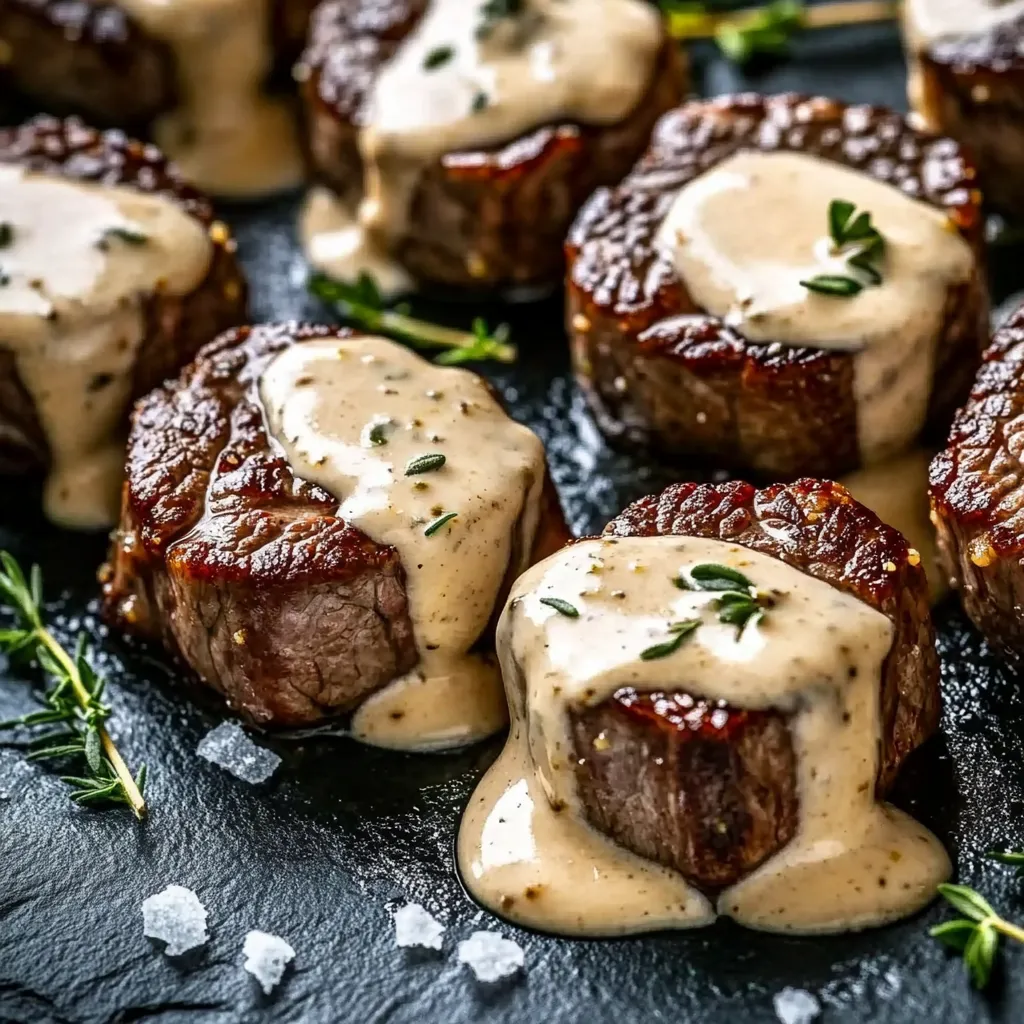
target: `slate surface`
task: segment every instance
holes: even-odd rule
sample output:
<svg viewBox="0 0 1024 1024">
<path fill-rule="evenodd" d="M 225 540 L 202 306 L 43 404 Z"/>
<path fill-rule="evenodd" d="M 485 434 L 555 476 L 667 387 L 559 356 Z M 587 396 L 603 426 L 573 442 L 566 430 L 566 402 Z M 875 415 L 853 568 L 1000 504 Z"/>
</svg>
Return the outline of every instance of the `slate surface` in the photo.
<svg viewBox="0 0 1024 1024">
<path fill-rule="evenodd" d="M 403 756 L 360 747 L 345 739 L 264 740 L 285 759 L 274 779 L 254 789 L 194 755 L 198 740 L 222 718 L 214 701 L 185 698 L 181 674 L 159 652 L 109 638 L 90 612 L 103 542 L 64 534 L 39 523 L 37 490 L 22 482 L 0 481 L 0 545 L 42 565 L 62 634 L 84 628 L 98 645 L 98 663 L 109 675 L 116 737 L 130 764 L 149 761 L 151 818 L 140 827 L 124 812 L 77 811 L 54 775 L 25 762 L 17 746 L 0 746 L 0 1022 L 132 1022 L 463 1022 L 675 1021 L 679 1024 L 740 1024 L 773 1021 L 772 994 L 788 985 L 815 993 L 825 1022 L 1024 1021 L 1024 949 L 1011 949 L 989 996 L 976 996 L 965 982 L 960 965 L 926 937 L 927 926 L 949 915 L 941 906 L 894 927 L 842 938 L 801 940 L 756 935 L 724 922 L 706 931 L 606 941 L 563 941 L 511 928 L 480 910 L 467 898 L 453 870 L 453 842 L 460 810 L 500 741 L 450 756 Z M 981 887 L 1007 915 L 1024 916 L 1023 886 L 1006 870 L 980 858 L 991 846 L 1024 845 L 1024 705 L 1019 690 L 951 602 L 938 613 L 946 705 L 942 736 L 919 757 L 902 801 L 949 842 L 960 878 Z M 667 483 L 673 474 L 604 448 L 569 382 L 558 298 L 510 311 L 524 354 L 520 365 L 497 380 L 513 410 L 543 436 L 570 521 L 577 531 L 596 530 L 627 501 Z M 744 87 L 828 92 L 845 99 L 903 105 L 903 69 L 895 31 L 877 28 L 831 33 L 800 44 L 796 60 L 750 80 L 706 53 L 698 85 L 708 94 Z M 228 212 L 250 277 L 257 318 L 326 315 L 304 297 L 292 228 L 295 200 Z M 211 942 L 194 961 L 173 963 L 142 936 L 141 900 L 172 882 L 193 887 L 210 911 Z M 476 927 L 499 928 L 526 947 L 527 972 L 512 984 L 484 990 L 454 960 L 454 944 Z M 254 927 L 282 935 L 298 950 L 294 968 L 269 1000 L 240 968 L 243 934 Z M 421 901 L 449 925 L 443 955 L 413 955 L 395 948 L 388 907 L 409 899 Z M 999 298 L 1024 285 L 1021 251 L 1002 250 L 993 259 Z M 0 718 L 30 707 L 30 683 L 0 672 Z M 475 309 L 448 307 L 445 316 L 466 321 Z"/>
</svg>

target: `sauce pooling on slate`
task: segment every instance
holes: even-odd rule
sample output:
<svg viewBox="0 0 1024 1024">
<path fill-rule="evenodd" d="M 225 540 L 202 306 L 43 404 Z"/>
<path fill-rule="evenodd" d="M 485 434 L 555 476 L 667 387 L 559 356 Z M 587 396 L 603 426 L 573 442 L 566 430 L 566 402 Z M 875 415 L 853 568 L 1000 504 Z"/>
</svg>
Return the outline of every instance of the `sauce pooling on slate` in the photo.
<svg viewBox="0 0 1024 1024">
<path fill-rule="evenodd" d="M 586 124 L 613 124 L 625 118 L 639 102 L 648 85 L 663 33 L 657 9 L 636 0 L 527 0 L 520 11 L 488 17 L 486 4 L 472 0 L 433 0 L 420 21 L 377 75 L 358 142 L 364 165 L 365 196 L 356 215 L 314 197 L 303 231 L 307 254 L 315 266 L 338 278 L 355 278 L 362 269 L 379 269 L 381 258 L 406 231 L 412 194 L 424 172 L 446 153 L 504 143 L 534 128 L 564 120 Z"/>
<path fill-rule="evenodd" d="M 717 540 L 661 536 L 597 539 L 570 546 L 528 570 L 515 584 L 498 626 L 498 649 L 513 718 L 508 744 L 471 799 L 459 833 L 459 863 L 464 881 L 480 902 L 522 924 L 565 934 L 615 934 L 668 926 L 693 927 L 713 921 L 716 909 L 676 873 L 637 857 L 585 825 L 576 782 L 577 758 L 566 709 L 597 706 L 622 686 L 650 692 L 676 685 L 697 696 L 745 709 L 777 709 L 787 714 L 796 762 L 799 820 L 793 840 L 751 874 L 719 895 L 716 911 L 753 928 L 804 933 L 840 931 L 884 923 L 912 912 L 928 902 L 951 868 L 943 847 L 921 824 L 874 798 L 880 752 L 880 673 L 894 636 L 890 619 L 859 600 L 768 556 Z M 672 581 L 707 563 L 733 568 L 752 581 L 767 610 L 743 628 L 719 621 L 716 603 L 722 592 L 678 588 Z M 699 623 L 672 651 L 645 661 L 640 653 L 672 641 L 679 623 Z M 576 615 L 550 604 L 565 601 Z"/>
<path fill-rule="evenodd" d="M 303 178 L 294 114 L 286 102 L 263 95 L 263 85 L 271 70 L 272 53 L 269 41 L 271 18 L 269 0 L 123 0 L 124 7 L 153 37 L 167 43 L 173 52 L 178 80 L 179 107 L 158 121 L 154 134 L 159 145 L 178 164 L 187 179 L 217 196 L 254 197 L 294 186 Z"/>
<path fill-rule="evenodd" d="M 51 464 L 44 497 L 46 515 L 61 525 L 83 528 L 106 527 L 116 522 L 124 463 L 123 435 L 136 358 L 145 333 L 143 301 L 150 294 L 183 295 L 200 285 L 212 259 L 212 245 L 203 226 L 168 198 L 121 187 L 103 187 L 23 170 L 15 166 L 0 166 L 0 344 L 13 353 L 19 379 L 31 398 L 49 448 Z"/>
<path fill-rule="evenodd" d="M 931 388 L 936 342 L 943 329 L 949 287 L 967 281 L 974 268 L 974 254 L 943 212 L 865 174 L 806 154 L 742 152 L 726 160 L 681 189 L 659 231 L 659 242 L 674 262 L 695 303 L 752 340 L 853 352 L 859 448 L 864 463 L 880 462 L 910 447 L 925 422 Z M 880 282 L 849 298 L 819 294 L 800 283 L 818 275 L 850 275 L 846 254 L 834 252 L 827 215 L 832 199 L 845 199 L 869 214 L 885 243 Z"/>
<path fill-rule="evenodd" d="M 366 700 L 353 719 L 353 734 L 369 743 L 405 748 L 451 747 L 489 735 L 505 724 L 506 712 L 496 665 L 484 654 L 470 653 L 487 628 L 507 574 L 516 574 L 528 565 L 545 473 L 544 451 L 536 435 L 507 416 L 481 379 L 468 371 L 436 367 L 398 344 L 374 337 L 314 341 L 293 345 L 275 358 L 262 375 L 260 391 L 271 433 L 282 447 L 296 475 L 320 485 L 339 500 L 338 514 L 380 544 L 395 546 L 405 570 L 411 617 L 420 658 L 418 667 Z"/>
</svg>

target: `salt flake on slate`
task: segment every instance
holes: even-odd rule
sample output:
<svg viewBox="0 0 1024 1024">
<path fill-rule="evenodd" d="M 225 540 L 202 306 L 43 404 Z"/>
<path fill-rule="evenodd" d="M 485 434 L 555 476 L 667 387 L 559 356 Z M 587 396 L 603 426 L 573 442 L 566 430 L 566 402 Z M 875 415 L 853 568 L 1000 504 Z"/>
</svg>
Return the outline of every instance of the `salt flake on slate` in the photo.
<svg viewBox="0 0 1024 1024">
<path fill-rule="evenodd" d="M 242 780 L 252 784 L 262 783 L 271 777 L 281 763 L 281 758 L 273 752 L 253 743 L 240 726 L 233 722 L 223 722 L 206 735 L 200 742 L 197 748 L 198 755 L 219 766 Z"/>
<path fill-rule="evenodd" d="M 821 1010 L 819 1002 L 811 993 L 801 989 L 787 987 L 776 993 L 773 1000 L 775 1012 L 781 1024 L 809 1024 L 820 1014 Z"/>
<path fill-rule="evenodd" d="M 286 941 L 274 935 L 256 930 L 247 933 L 243 944 L 244 969 L 258 980 L 265 994 L 270 994 L 280 981 L 288 964 L 295 958 L 295 951 Z"/>
<path fill-rule="evenodd" d="M 412 947 L 416 946 L 438 950 L 442 950 L 442 937 L 446 928 L 438 921 L 422 906 L 416 903 L 410 903 L 398 909 L 394 914 L 395 934 L 396 944 L 400 947 Z"/>
<path fill-rule="evenodd" d="M 505 939 L 500 933 L 487 931 L 474 931 L 469 939 L 459 942 L 457 950 L 457 957 L 460 963 L 468 965 L 478 980 L 487 983 L 496 982 L 513 975 L 524 967 L 525 961 L 524 951 L 514 941 Z"/>
<path fill-rule="evenodd" d="M 166 955 L 177 956 L 206 943 L 208 939 L 206 923 L 207 911 L 193 891 L 180 885 L 170 885 L 161 892 L 150 896 L 142 904 L 144 936 L 166 942 Z"/>
</svg>

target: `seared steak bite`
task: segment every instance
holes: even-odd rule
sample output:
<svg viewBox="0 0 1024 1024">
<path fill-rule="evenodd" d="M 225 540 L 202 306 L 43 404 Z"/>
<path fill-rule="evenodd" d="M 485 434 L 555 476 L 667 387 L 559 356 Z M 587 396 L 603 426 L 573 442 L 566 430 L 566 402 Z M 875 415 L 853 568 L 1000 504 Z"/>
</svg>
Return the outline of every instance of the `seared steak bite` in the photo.
<svg viewBox="0 0 1024 1024">
<path fill-rule="evenodd" d="M 423 363 L 393 343 L 336 328 L 294 324 L 252 327 L 229 332 L 200 353 L 176 380 L 168 382 L 138 404 L 129 449 L 123 510 L 105 590 L 107 617 L 123 627 L 161 640 L 236 709 L 260 725 L 304 725 L 349 711 L 398 678 L 442 655 L 430 646 L 433 624 L 419 615 L 433 582 L 458 569 L 458 546 L 452 560 L 444 538 L 463 528 L 450 521 L 409 526 L 430 562 L 425 567 L 403 562 L 404 540 L 390 543 L 387 518 L 368 526 L 343 498 L 406 524 L 413 495 L 438 495 L 456 469 L 454 436 L 430 440 L 450 463 L 436 457 L 401 473 L 392 463 L 406 428 L 398 406 L 401 388 L 419 386 L 406 366 Z M 541 463 L 541 476 L 530 485 L 544 495 L 539 507 L 510 508 L 510 536 L 503 538 L 510 560 L 499 567 L 494 593 L 479 593 L 477 633 L 465 639 L 485 645 L 493 608 L 536 543 L 540 552 L 560 544 L 566 531 Z M 364 399 L 387 411 L 347 440 L 314 413 L 295 419 L 296 403 L 315 399 L 344 412 L 358 397 L 336 401 L 320 359 L 330 359 L 349 375 L 377 365 L 388 384 L 365 388 Z M 350 478 L 345 496 L 314 481 L 352 457 L 363 475 Z M 430 369 L 454 390 L 450 397 L 437 392 L 423 401 L 440 403 L 453 397 L 457 381 L 477 379 L 461 371 Z M 453 510 L 467 518 L 467 529 L 482 535 L 487 529 L 471 510 L 471 496 Z M 487 412 L 467 406 L 468 425 L 484 443 Z M 445 622 L 468 613 L 452 591 Z M 395 705 L 395 729 L 414 716 Z M 475 583 L 474 565 L 464 566 L 463 584 Z M 288 373 L 297 373 L 295 387 L 281 385 Z"/>
<path fill-rule="evenodd" d="M 436 136 L 490 137 L 485 144 L 456 145 L 410 169 L 392 156 L 381 172 L 386 180 L 404 174 L 410 178 L 408 194 L 388 203 L 388 224 L 374 225 L 378 244 L 414 278 L 438 284 L 484 288 L 551 284 L 563 271 L 562 240 L 576 210 L 596 186 L 619 180 L 640 153 L 658 116 L 678 102 L 683 92 L 685 72 L 680 48 L 660 29 L 648 66 L 630 66 L 624 89 L 638 84 L 636 105 L 615 123 L 574 124 L 563 118 L 495 139 L 486 94 L 471 98 L 475 112 L 458 133 L 440 123 Z M 420 28 L 431 7 L 424 0 L 325 0 L 314 15 L 309 44 L 298 68 L 307 119 L 310 159 L 317 178 L 353 216 L 366 182 L 378 181 L 377 170 L 367 164 L 359 139 L 374 125 L 374 93 L 382 74 Z M 514 83 L 493 102 L 502 107 L 501 117 L 519 101 Z M 313 227 L 306 244 L 313 262 L 332 272 L 318 257 Z M 505 26 L 496 27 L 493 39 L 504 39 Z"/>
<path fill-rule="evenodd" d="M 913 0 L 904 5 L 903 16 L 910 70 L 909 95 L 911 105 L 931 131 L 952 137 L 965 146 L 977 161 L 980 185 L 987 203 L 1018 218 L 1024 217 L 1024 126 L 1024 4 L 1017 2 L 990 3 L 968 0 L 954 6 L 930 0 Z"/>
<path fill-rule="evenodd" d="M 604 703 L 571 711 L 578 764 L 576 774 L 580 798 L 589 822 L 628 848 L 675 869 L 702 888 L 716 889 L 733 884 L 785 845 L 795 833 L 800 811 L 794 756 L 786 713 L 728 707 L 687 689 L 686 681 L 666 675 L 664 692 L 642 693 L 626 686 Z M 869 604 L 891 619 L 895 633 L 880 683 L 882 754 L 876 786 L 881 797 L 889 790 L 905 757 L 936 730 L 939 718 L 938 666 L 924 573 L 903 537 L 854 501 L 840 484 L 802 480 L 761 490 L 740 482 L 717 485 L 680 484 L 631 505 L 606 526 L 605 536 L 622 537 L 679 535 L 719 539 L 768 554 Z M 642 779 L 639 794 L 627 783 Z M 593 742 L 603 732 L 607 742 Z"/>
<path fill-rule="evenodd" d="M 131 403 L 189 360 L 202 345 L 246 316 L 246 286 L 235 257 L 235 244 L 224 224 L 214 220 L 210 201 L 184 180 L 155 147 L 136 142 L 115 131 L 101 133 L 76 121 L 39 117 L 17 128 L 0 129 L 0 172 L 10 210 L 0 214 L 8 237 L 0 255 L 0 268 L 8 279 L 0 300 L 0 472 L 35 469 L 85 474 L 71 490 L 95 491 L 96 507 L 83 492 L 47 504 L 52 515 L 73 525 L 101 525 L 109 496 L 114 517 L 123 459 L 119 453 Z M 90 477 L 86 467 L 94 455 L 100 478 Z M 149 278 L 136 276 L 147 262 L 153 263 Z M 82 516 L 73 507 L 80 498 Z M 54 352 L 44 343 L 51 336 Z"/>
<path fill-rule="evenodd" d="M 954 142 L 917 132 L 900 116 L 882 109 L 790 95 L 770 97 L 743 95 L 690 103 L 662 117 L 645 155 L 619 187 L 599 189 L 578 216 L 568 237 L 568 322 L 575 370 L 601 428 L 611 437 L 653 446 L 672 456 L 728 465 L 776 479 L 811 474 L 834 476 L 896 453 L 922 430 L 946 421 L 966 390 L 987 330 L 988 299 L 980 261 L 982 223 L 972 164 Z M 727 318 L 712 315 L 693 297 L 694 285 L 672 247 L 704 244 L 681 227 L 664 234 L 682 196 L 694 196 L 690 226 L 705 232 L 719 229 L 699 220 L 728 175 L 741 168 L 754 181 L 783 173 L 795 175 L 791 202 L 777 202 L 759 210 L 760 228 L 745 228 L 751 243 L 775 225 L 783 237 L 813 176 L 834 175 L 826 194 L 838 201 L 856 180 L 877 191 L 876 182 L 895 187 L 871 194 L 893 205 L 888 220 L 875 209 L 872 224 L 883 236 L 905 205 L 942 242 L 941 217 L 929 221 L 931 207 L 949 216 L 949 248 L 964 240 L 944 289 L 935 284 L 934 332 L 919 327 L 924 317 L 914 314 L 893 336 L 920 329 L 919 351 L 877 373 L 878 385 L 858 375 L 860 353 L 852 343 L 813 336 L 812 315 L 829 330 L 865 302 L 891 306 L 878 282 L 905 269 L 904 256 L 894 265 L 892 238 L 869 275 L 834 262 L 846 253 L 828 235 L 830 203 L 825 197 L 810 227 L 833 247 L 821 257 L 827 277 L 849 287 L 845 294 L 815 294 L 794 272 L 783 305 L 747 311 L 747 297 Z M 898 375 L 909 368 L 923 376 L 905 388 L 923 407 L 894 427 L 908 403 L 891 397 Z M 788 313 L 792 337 L 762 337 L 765 313 L 778 318 Z M 881 342 L 863 352 L 894 353 L 893 346 Z M 896 188 L 920 204 L 904 203 Z M 900 294 L 915 295 L 921 289 L 907 286 Z"/>
<path fill-rule="evenodd" d="M 987 351 L 968 399 L 955 418 L 945 450 L 937 454 L 930 467 L 931 516 L 937 530 L 941 562 L 959 590 L 967 614 L 995 646 L 1019 663 L 1024 655 L 1024 625 L 1021 611 L 1024 606 L 1024 528 L 1022 524 L 1020 423 L 1024 405 L 1024 308 L 1020 309 L 997 331 Z"/>
</svg>

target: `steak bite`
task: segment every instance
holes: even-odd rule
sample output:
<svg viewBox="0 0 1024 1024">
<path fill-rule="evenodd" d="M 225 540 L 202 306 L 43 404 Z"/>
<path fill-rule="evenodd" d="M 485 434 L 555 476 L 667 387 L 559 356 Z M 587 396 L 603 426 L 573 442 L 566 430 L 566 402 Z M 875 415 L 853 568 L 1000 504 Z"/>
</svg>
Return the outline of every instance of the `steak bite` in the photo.
<svg viewBox="0 0 1024 1024">
<path fill-rule="evenodd" d="M 994 645 L 1020 665 L 1024 649 L 1024 626 L 1020 617 L 1024 600 L 1024 529 L 1022 525 L 1020 424 L 1024 405 L 1024 307 L 1020 308 L 994 335 L 967 401 L 954 420 L 946 448 L 935 457 L 930 468 L 931 518 L 937 530 L 941 563 L 960 592 L 963 606 L 974 623 Z"/>
<path fill-rule="evenodd" d="M 1024 217 L 1024 39 L 1024 4 L 1018 0 L 999 3 L 971 0 L 951 4 L 936 0 L 908 0 L 902 10 L 910 73 L 908 87 L 910 103 L 930 130 L 952 137 L 965 146 L 977 161 L 980 182 L 986 202 L 1018 218 Z"/>
<path fill-rule="evenodd" d="M 477 647 L 487 649 L 495 606 L 535 549 L 545 553 L 567 536 L 536 437 L 507 418 L 481 380 L 466 371 L 437 368 L 392 342 L 331 327 L 283 324 L 231 331 L 203 350 L 191 366 L 139 403 L 133 420 L 121 525 L 115 537 L 105 596 L 106 617 L 123 627 L 161 640 L 242 714 L 261 725 L 309 725 L 358 707 L 352 732 L 370 742 L 394 746 L 453 746 L 501 728 L 505 713 L 496 672 Z"/>
<path fill-rule="evenodd" d="M 581 875 L 621 875 L 608 900 L 620 916 L 601 919 L 600 932 L 707 923 L 706 910 L 675 894 L 669 907 L 651 899 L 651 861 L 676 874 L 743 924 L 769 930 L 816 932 L 861 928 L 906 915 L 926 903 L 951 866 L 939 842 L 913 820 L 881 802 L 907 756 L 938 727 L 938 666 L 924 573 L 905 539 L 833 482 L 804 479 L 759 490 L 746 483 L 680 484 L 630 505 L 599 537 L 578 542 L 531 568 L 514 586 L 497 630 L 513 723 L 509 745 L 474 797 L 459 847 L 464 876 L 477 897 L 534 926 L 587 933 L 585 911 L 568 928 L 561 913 L 545 918 L 543 888 L 551 889 L 549 907 L 559 907 L 560 862 L 568 856 Z M 536 839 L 533 857 L 513 871 L 509 854 L 523 843 L 518 827 Z M 600 854 L 578 832 L 580 819 L 614 842 Z M 532 820 L 506 797 L 525 785 L 533 803 Z M 527 872 L 534 895 L 531 907 L 518 909 L 516 888 Z"/>
<path fill-rule="evenodd" d="M 489 6 L 448 0 L 324 0 L 312 20 L 309 45 L 297 69 L 306 113 L 311 164 L 323 188 L 312 195 L 303 229 L 307 254 L 316 268 L 336 277 L 351 278 L 368 268 L 392 291 L 408 285 L 411 278 L 438 284 L 482 288 L 549 285 L 562 275 L 562 240 L 576 210 L 596 186 L 619 180 L 639 155 L 658 116 L 678 102 L 684 91 L 683 57 L 654 10 L 634 0 L 532 0 L 501 15 L 487 14 Z M 535 77 L 528 61 L 545 61 L 544 53 L 553 54 L 550 78 Z"/>
<path fill-rule="evenodd" d="M 256 195 L 297 184 L 301 169 L 292 113 L 286 104 L 261 95 L 274 63 L 293 60 L 304 40 L 304 28 L 312 8 L 311 0 L 212 0 L 199 4 L 175 0 L 0 0 L 0 83 L 5 82 L 48 110 L 82 116 L 95 124 L 151 134 L 191 180 L 210 192 L 242 196 Z"/>
<path fill-rule="evenodd" d="M 987 330 L 988 299 L 980 261 L 982 222 L 973 166 L 955 143 L 914 131 L 900 115 L 876 108 L 796 96 L 742 95 L 688 104 L 662 117 L 646 154 L 619 187 L 600 189 L 581 210 L 568 237 L 568 320 L 574 368 L 601 428 L 609 436 L 656 447 L 674 458 L 698 458 L 778 479 L 810 474 L 835 476 L 896 455 L 932 424 L 945 422 L 966 390 Z"/>
<path fill-rule="evenodd" d="M 63 525 L 95 529 L 116 523 L 128 410 L 133 401 L 188 361 L 210 338 L 246 317 L 246 289 L 227 227 L 215 220 L 209 200 L 185 181 L 158 150 L 114 131 L 101 133 L 76 121 L 39 117 L 17 128 L 0 129 L 0 450 L 0 473 L 47 469 L 46 514 Z"/>
</svg>

